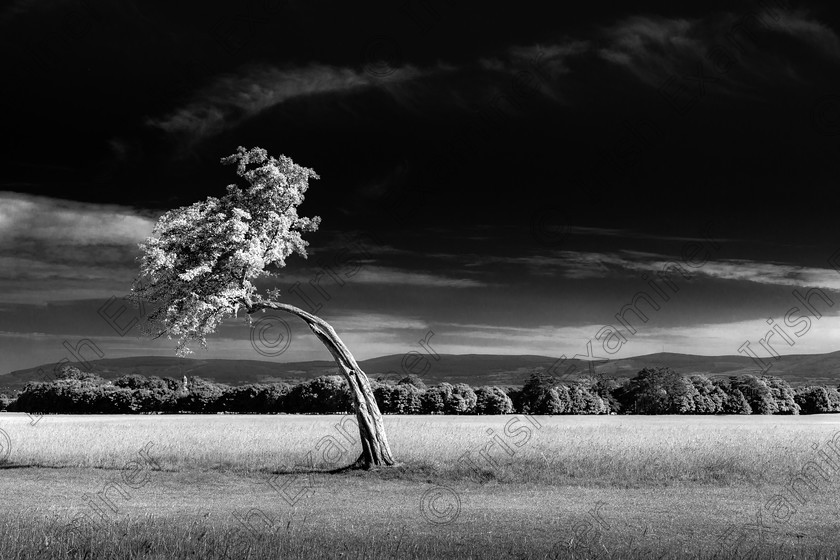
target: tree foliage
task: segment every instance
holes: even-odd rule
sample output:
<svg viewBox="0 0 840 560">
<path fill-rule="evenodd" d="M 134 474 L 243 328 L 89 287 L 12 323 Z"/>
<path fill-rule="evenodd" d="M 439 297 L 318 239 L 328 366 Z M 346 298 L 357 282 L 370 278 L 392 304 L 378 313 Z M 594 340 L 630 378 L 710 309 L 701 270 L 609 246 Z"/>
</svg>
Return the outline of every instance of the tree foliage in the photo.
<svg viewBox="0 0 840 560">
<path fill-rule="evenodd" d="M 319 178 L 314 171 L 296 164 L 287 156 L 269 157 L 264 149 L 239 147 L 237 153 L 221 159 L 223 165 L 235 164 L 237 175 L 249 184 L 244 189 L 234 184 L 227 186 L 227 194 L 220 198 L 210 197 L 203 201 L 167 212 L 158 221 L 151 236 L 141 246 L 141 271 L 132 288 L 135 297 L 152 306 L 143 329 L 150 334 L 178 338 L 177 354 L 183 356 L 191 352 L 186 344 L 194 339 L 205 347 L 207 338 L 225 317 L 237 314 L 240 309 L 263 299 L 253 284 L 254 279 L 271 273 L 269 266 L 284 267 L 286 258 L 295 253 L 305 258 L 307 243 L 300 234 L 317 230 L 321 218 L 298 217 L 297 208 L 303 201 L 310 180 Z"/>
<path fill-rule="evenodd" d="M 801 408 L 802 414 L 810 414 L 840 412 L 840 393 L 835 387 L 812 386 L 797 388 L 794 398 L 796 402 Z"/>
<path fill-rule="evenodd" d="M 490 415 L 509 414 L 513 412 L 513 404 L 511 400 L 505 392 L 501 388 L 493 386 L 484 386 L 475 390 L 476 398 L 475 414 L 481 414 Z"/>
<path fill-rule="evenodd" d="M 678 374 L 668 367 L 659 367 L 655 368 L 644 368 L 630 381 L 627 393 L 625 398 L 630 401 L 630 405 L 637 414 L 681 414 L 693 412 L 696 390 L 690 379 Z"/>
<path fill-rule="evenodd" d="M 833 387 L 811 386 L 793 390 L 786 381 L 776 377 L 747 375 L 713 379 L 701 374 L 681 376 L 666 368 L 646 368 L 630 379 L 581 379 L 569 385 L 539 371 L 533 373 L 522 387 L 485 386 L 473 388 L 466 384 L 442 383 L 427 387 L 419 377 L 403 382 L 379 382 L 374 384 L 373 393 L 381 411 L 388 414 L 501 414 L 520 413 L 553 415 L 576 414 L 607 414 L 619 407 L 626 413 L 649 414 L 804 414 L 840 412 L 840 391 Z M 130 374 L 108 382 L 97 375 L 67 368 L 60 378 L 50 382 L 32 382 L 13 400 L 7 403 L 9 410 L 38 413 L 275 413 L 327 414 L 352 412 L 353 401 L 347 382 L 341 375 L 326 375 L 292 385 L 279 383 L 230 386 L 195 377 L 190 378 L 185 392 L 179 380 Z"/>
<path fill-rule="evenodd" d="M 353 411 L 352 396 L 345 380 L 337 375 L 319 376 L 312 380 L 293 386 L 285 397 L 284 409 L 288 412 L 309 413 L 344 413 Z"/>
</svg>

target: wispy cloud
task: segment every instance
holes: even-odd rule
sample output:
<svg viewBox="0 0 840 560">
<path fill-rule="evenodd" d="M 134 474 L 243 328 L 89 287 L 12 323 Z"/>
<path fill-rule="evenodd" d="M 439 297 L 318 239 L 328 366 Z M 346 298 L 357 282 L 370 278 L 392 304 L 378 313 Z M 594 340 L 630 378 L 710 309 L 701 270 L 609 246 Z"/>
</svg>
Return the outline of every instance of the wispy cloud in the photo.
<svg viewBox="0 0 840 560">
<path fill-rule="evenodd" d="M 831 268 L 810 267 L 779 262 L 761 262 L 744 259 L 710 260 L 702 261 L 703 254 L 699 254 L 691 267 L 678 256 L 670 256 L 649 252 L 625 250 L 610 252 L 561 251 L 540 255 L 506 256 L 488 256 L 480 255 L 460 256 L 467 261 L 465 265 L 471 268 L 506 265 L 525 267 L 534 275 L 579 279 L 619 277 L 634 274 L 659 271 L 678 264 L 687 275 L 772 285 L 799 287 L 816 287 L 840 291 L 840 273 Z M 455 257 L 438 253 L 439 258 Z"/>
<path fill-rule="evenodd" d="M 834 31 L 813 19 L 803 11 L 787 11 L 779 9 L 757 9 L 759 10 L 718 14 L 700 19 L 669 18 L 649 16 L 630 17 L 602 30 L 604 42 L 598 51 L 600 57 L 628 71 L 645 84 L 658 88 L 666 78 L 688 74 L 695 76 L 697 72 L 692 70 L 702 63 L 706 68 L 705 75 L 717 90 L 740 95 L 745 94 L 747 82 L 763 81 L 780 78 L 798 79 L 795 71 L 791 72 L 792 63 L 784 53 L 770 51 L 757 43 L 762 35 L 783 33 L 801 40 L 818 52 L 834 57 L 840 56 L 840 41 Z M 727 69 L 736 64 L 744 77 L 737 79 Z M 718 79 L 721 72 L 727 74 L 726 80 Z M 715 64 L 720 64 L 721 68 L 713 68 Z"/>
<path fill-rule="evenodd" d="M 347 283 L 358 284 L 400 286 L 408 286 L 434 288 L 478 288 L 487 287 L 492 284 L 468 278 L 454 277 L 428 272 L 391 267 L 365 264 L 360 261 L 354 261 L 354 267 L 359 264 L 364 265 L 350 277 L 345 276 Z M 311 273 L 300 271 L 293 273 L 282 272 L 280 276 L 284 282 L 307 282 L 313 279 L 317 273 L 323 277 L 324 273 L 321 269 L 312 269 Z"/>
<path fill-rule="evenodd" d="M 814 287 L 832 290 L 840 290 L 840 273 L 833 269 L 800 266 L 778 263 L 764 263 L 745 260 L 730 260 L 724 261 L 708 262 L 696 272 L 711 277 L 732 280 L 745 281 L 757 283 L 798 287 Z"/>
<path fill-rule="evenodd" d="M 346 333 L 356 332 L 361 333 L 386 333 L 390 331 L 401 331 L 408 330 L 412 336 L 429 328 L 429 323 L 421 319 L 385 313 L 371 313 L 363 311 L 356 312 L 347 311 L 335 318 L 331 318 L 330 322 L 339 332 Z"/>
<path fill-rule="evenodd" d="M 599 358 L 618 359 L 665 351 L 702 355 L 738 355 L 738 347 L 746 340 L 755 341 L 765 336 L 769 329 L 763 317 L 758 319 L 663 327 L 650 324 L 628 338 L 628 342 L 615 354 L 606 353 L 595 336 L 606 325 L 600 324 L 587 324 L 563 327 L 548 325 L 532 327 L 512 327 L 493 325 L 448 323 L 436 329 L 441 352 L 462 353 L 532 354 L 588 358 L 586 344 L 592 340 L 592 356 Z M 840 315 L 814 320 L 810 331 L 791 346 L 781 341 L 773 347 L 781 354 L 796 354 L 821 353 L 835 350 L 840 332 Z"/>
<path fill-rule="evenodd" d="M 519 268 L 524 267 L 533 275 L 568 278 L 573 279 L 603 278 L 620 274 L 624 274 L 626 270 L 634 270 L 644 266 L 641 262 L 632 260 L 618 253 L 565 251 L 555 251 L 546 255 L 496 256 L 473 255 L 460 257 L 466 261 L 465 266 L 472 268 L 495 267 L 502 265 L 509 265 Z"/>
<path fill-rule="evenodd" d="M 795 12 L 787 12 L 778 14 L 778 18 L 765 18 L 765 23 L 768 28 L 792 36 L 809 45 L 814 49 L 835 58 L 840 58 L 840 39 L 834 31 L 824 24 L 810 18 L 806 12 L 800 10 Z"/>
<path fill-rule="evenodd" d="M 373 284 L 407 285 L 436 288 L 477 288 L 489 286 L 484 282 L 463 278 L 455 278 L 429 273 L 408 271 L 385 267 L 366 267 L 353 277 L 354 282 Z"/>
<path fill-rule="evenodd" d="M 590 254 L 578 260 L 584 265 L 600 259 L 612 265 L 634 271 L 647 272 L 662 270 L 668 265 L 678 264 L 690 275 L 696 274 L 712 278 L 762 284 L 797 287 L 815 287 L 833 290 L 840 290 L 840 275 L 835 269 L 802 266 L 783 263 L 760 262 L 743 259 L 736 259 L 709 261 L 695 267 L 688 266 L 678 258 L 670 258 L 659 255 L 636 253 L 633 260 L 617 255 L 606 255 Z"/>
<path fill-rule="evenodd" d="M 321 64 L 311 64 L 304 67 L 282 69 L 266 65 L 245 67 L 236 73 L 220 75 L 208 86 L 196 92 L 188 104 L 162 117 L 151 117 L 146 120 L 147 124 L 170 133 L 182 135 L 188 144 L 235 126 L 265 110 L 290 100 L 307 96 L 372 88 L 390 91 L 392 86 L 436 71 L 422 70 L 413 66 L 394 68 L 392 72 L 382 76 L 374 76 L 357 69 L 343 68 Z"/>
<path fill-rule="evenodd" d="M 636 16 L 622 21 L 603 30 L 607 45 L 600 49 L 599 53 L 602 58 L 627 69 L 643 82 L 653 85 L 658 85 L 658 81 L 675 71 L 675 62 L 683 58 L 694 57 L 703 50 L 702 41 L 690 35 L 698 22 L 684 19 L 673 19 L 658 17 L 646 17 Z"/>
<path fill-rule="evenodd" d="M 519 105 L 538 92 L 545 97 L 561 103 L 566 101 L 563 95 L 560 80 L 571 72 L 568 61 L 573 58 L 587 52 L 591 47 L 589 41 L 569 39 L 562 42 L 544 45 L 514 45 L 501 55 L 479 59 L 479 65 L 482 69 L 511 76 L 512 80 L 504 80 L 493 88 L 492 95 L 509 100 L 519 98 L 514 104 Z M 510 110 L 514 107 L 508 102 L 506 109 Z"/>
</svg>

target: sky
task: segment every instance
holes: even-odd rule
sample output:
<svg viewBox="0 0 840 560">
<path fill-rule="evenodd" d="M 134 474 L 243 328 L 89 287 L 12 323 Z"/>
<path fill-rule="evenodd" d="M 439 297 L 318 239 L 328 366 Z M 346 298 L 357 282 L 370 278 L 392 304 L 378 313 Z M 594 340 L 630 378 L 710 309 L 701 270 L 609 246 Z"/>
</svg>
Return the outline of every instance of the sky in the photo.
<svg viewBox="0 0 840 560">
<path fill-rule="evenodd" d="M 563 8 L 532 2 L 474 7 L 444 0 L 357 4 L 285 0 L 252 0 L 235 3 L 19 0 L 0 9 L 6 147 L 0 155 L 0 373 L 59 361 L 149 355 L 174 356 L 175 340 L 142 338 L 134 327 L 144 310 L 127 307 L 123 299 L 137 273 L 139 248 L 162 212 L 224 193 L 237 176 L 218 161 L 241 147 L 259 146 L 317 171 L 299 213 L 323 218 L 320 231 L 308 235 L 309 259 L 294 258 L 260 287 L 280 287 L 284 301 L 316 313 L 333 324 L 358 359 L 412 352 L 518 354 L 614 359 L 663 351 L 707 355 L 807 354 L 840 351 L 840 239 L 835 206 L 840 139 L 840 23 L 829 2 L 696 3 L 692 5 L 648 2 L 618 8 L 595 2 Z M 255 329 L 242 317 L 229 319 L 192 357 L 293 361 L 330 358 L 329 354 L 295 317 L 258 316 Z"/>
</svg>

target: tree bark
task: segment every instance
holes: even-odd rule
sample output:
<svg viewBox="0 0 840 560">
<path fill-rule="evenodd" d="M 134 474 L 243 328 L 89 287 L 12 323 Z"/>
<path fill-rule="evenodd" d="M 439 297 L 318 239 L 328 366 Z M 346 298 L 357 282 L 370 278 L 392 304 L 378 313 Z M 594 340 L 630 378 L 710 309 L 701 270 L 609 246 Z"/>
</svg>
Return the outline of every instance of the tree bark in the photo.
<svg viewBox="0 0 840 560">
<path fill-rule="evenodd" d="M 315 335 L 329 350 L 348 384 L 354 397 L 354 406 L 359 428 L 362 447 L 362 453 L 350 467 L 369 469 L 375 466 L 389 466 L 395 463 L 387 439 L 382 418 L 367 376 L 357 363 L 350 351 L 329 324 L 318 317 L 289 304 L 266 301 L 256 303 L 244 302 L 249 315 L 263 309 L 273 309 L 290 313 L 304 320 Z"/>
</svg>

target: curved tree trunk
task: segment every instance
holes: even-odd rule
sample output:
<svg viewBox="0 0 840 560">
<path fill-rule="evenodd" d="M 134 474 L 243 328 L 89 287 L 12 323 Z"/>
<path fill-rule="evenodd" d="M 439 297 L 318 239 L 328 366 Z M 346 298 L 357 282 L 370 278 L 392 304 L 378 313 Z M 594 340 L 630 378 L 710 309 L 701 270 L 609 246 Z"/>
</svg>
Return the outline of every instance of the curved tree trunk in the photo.
<svg viewBox="0 0 840 560">
<path fill-rule="evenodd" d="M 304 320 L 315 335 L 329 350 L 352 391 L 355 411 L 359 427 L 362 447 L 362 454 L 351 467 L 368 469 L 374 466 L 387 466 L 395 464 L 386 436 L 382 416 L 377 404 L 367 376 L 357 363 L 349 350 L 330 325 L 318 317 L 289 304 L 264 301 L 253 304 L 246 302 L 248 314 L 267 308 L 291 313 Z"/>
</svg>

